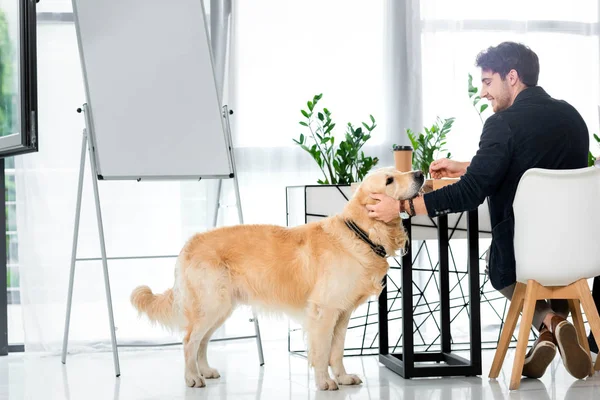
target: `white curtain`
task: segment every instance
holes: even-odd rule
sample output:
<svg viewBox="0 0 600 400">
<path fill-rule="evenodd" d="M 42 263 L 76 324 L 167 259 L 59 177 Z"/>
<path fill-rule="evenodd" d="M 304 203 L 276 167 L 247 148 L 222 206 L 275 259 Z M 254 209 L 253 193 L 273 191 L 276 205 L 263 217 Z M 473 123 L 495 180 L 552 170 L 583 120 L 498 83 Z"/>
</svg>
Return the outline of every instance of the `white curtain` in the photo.
<svg viewBox="0 0 600 400">
<path fill-rule="evenodd" d="M 330 109 L 342 135 L 347 121 L 358 125 L 372 114 L 379 124 L 364 153 L 382 158 L 381 165 L 391 162 L 391 139 L 386 131 L 383 90 L 383 4 L 369 4 L 357 1 L 345 2 L 282 4 L 276 1 L 235 2 L 233 46 L 228 85 L 233 115 L 231 119 L 245 223 L 285 223 L 285 185 L 316 183 L 320 173 L 311 158 L 291 142 L 299 133 L 300 110 L 314 94 L 323 93 L 322 103 Z M 82 116 L 74 112 L 85 100 L 74 27 L 72 23 L 40 23 L 38 27 L 38 64 L 41 152 L 19 158 L 16 168 L 22 306 L 26 351 L 60 351 L 64 324 L 83 122 Z M 176 254 L 190 233 L 207 230 L 212 223 L 215 182 L 170 182 L 163 183 L 99 182 L 108 257 L 123 256 Z M 181 339 L 138 318 L 129 303 L 130 292 L 136 285 L 147 284 L 158 292 L 172 286 L 173 259 L 108 261 L 118 343 L 145 342 L 156 343 L 175 342 Z M 77 263 L 69 348 L 72 352 L 110 348 L 109 334 L 101 262 L 96 260 Z M 97 258 L 100 254 L 88 159 L 85 179 L 78 258 Z M 241 309 L 215 336 L 226 337 L 251 335 L 254 331 L 248 309 Z M 238 223 L 232 181 L 223 181 L 223 197 L 219 225 Z M 261 325 L 264 340 L 286 337 L 286 320 L 262 318 Z M 64 1 L 57 1 L 37 11 L 70 10 Z M 306 30 L 306 19 L 316 22 Z M 321 11 L 317 16 L 312 11 L 318 4 Z M 276 13 L 280 18 L 267 18 Z"/>
<path fill-rule="evenodd" d="M 419 130 L 437 117 L 457 117 L 447 141 L 455 159 L 469 159 L 475 153 L 482 125 L 467 96 L 467 74 L 480 78 L 473 61 L 480 50 L 505 40 L 519 40 L 529 45 L 541 58 L 540 84 L 553 96 L 570 101 L 582 114 L 592 132 L 598 132 L 599 75 L 598 0 L 585 0 L 567 8 L 561 1 L 504 2 L 502 7 L 491 1 L 412 1 L 307 0 L 300 2 L 269 0 L 235 1 L 228 91 L 233 135 L 245 223 L 285 224 L 285 186 L 316 183 L 321 174 L 314 160 L 291 141 L 302 132 L 300 111 L 315 94 L 323 93 L 322 104 L 330 109 L 341 135 L 347 122 L 358 124 L 372 114 L 379 124 L 365 148 L 365 154 L 380 157 L 380 166 L 392 164 L 391 144 L 407 143 L 405 129 Z M 74 110 L 85 100 L 73 23 L 39 24 L 38 43 L 40 130 L 40 153 L 17 157 L 16 174 L 21 290 L 26 351 L 59 351 L 63 330 L 83 120 Z M 172 183 L 100 182 L 100 193 L 109 256 L 176 254 L 188 235 L 211 226 L 215 183 Z M 138 319 L 128 301 L 132 287 L 148 283 L 156 292 L 172 286 L 172 259 L 109 261 L 118 341 L 170 342 L 182 339 Z M 109 334 L 100 261 L 77 263 L 70 349 L 109 349 Z M 99 257 L 99 248 L 89 170 L 87 163 L 78 257 Z M 225 336 L 253 334 L 247 310 L 241 310 L 218 334 Z M 224 181 L 224 205 L 219 224 L 232 224 L 237 220 L 231 181 Z M 287 321 L 263 318 L 261 324 L 264 340 L 286 337 Z"/>
<path fill-rule="evenodd" d="M 61 349 L 66 307 L 66 301 L 73 235 L 83 122 L 83 116 L 75 111 L 85 100 L 75 29 L 72 22 L 42 22 L 38 22 L 38 76 L 40 152 L 16 158 L 17 221 L 21 286 L 21 301 L 25 346 L 27 352 L 42 351 L 57 352 Z M 108 257 L 176 255 L 186 239 L 194 233 L 208 229 L 213 221 L 215 182 L 113 182 L 99 182 L 100 196 Z M 122 344 L 135 342 L 166 343 L 180 341 L 181 337 L 174 335 L 139 318 L 129 302 L 130 291 L 139 284 L 146 284 L 159 292 L 172 286 L 174 259 L 155 259 L 115 260 L 108 262 L 118 342 Z M 76 351 L 111 348 L 101 261 L 93 260 L 77 262 L 69 350 Z M 78 249 L 78 258 L 100 258 L 100 253 L 89 158 L 86 163 Z M 55 11 L 70 12 L 70 2 L 56 1 L 39 7 L 38 12 Z"/>
<path fill-rule="evenodd" d="M 336 126 L 336 140 L 343 138 L 348 121 L 359 127 L 362 121 L 368 122 L 371 113 L 378 124 L 364 149 L 366 155 L 380 157 L 378 166 L 391 165 L 393 161 L 391 150 L 392 144 L 402 141 L 402 134 L 389 129 L 388 97 L 390 92 L 386 86 L 386 76 L 392 75 L 386 68 L 386 61 L 391 47 L 398 44 L 387 39 L 393 26 L 386 19 L 386 2 L 308 0 L 300 2 L 283 2 L 275 0 L 234 1 L 233 18 L 232 56 L 230 74 L 232 118 L 232 131 L 235 147 L 245 223 L 286 224 L 286 186 L 316 184 L 322 174 L 310 155 L 292 141 L 302 133 L 307 134 L 298 123 L 304 118 L 300 111 L 315 94 L 324 94 L 318 106 L 328 107 Z M 260 319 L 263 337 L 277 339 L 287 337 L 287 319 L 267 316 Z M 234 204 L 232 185 L 226 182 L 226 194 L 229 204 Z M 232 207 L 228 210 L 232 220 L 236 210 Z"/>
<path fill-rule="evenodd" d="M 315 184 L 322 175 L 312 157 L 293 142 L 301 133 L 308 134 L 298 122 L 304 119 L 300 111 L 315 94 L 324 94 L 319 106 L 328 107 L 336 126 L 336 139 L 343 138 L 348 121 L 359 127 L 362 121 L 368 122 L 370 113 L 375 117 L 377 124 L 372 137 L 365 146 L 365 155 L 380 157 L 379 166 L 392 163 L 391 145 L 403 138 L 401 133 L 389 131 L 386 111 L 385 54 L 389 43 L 386 39 L 385 2 L 345 1 L 321 1 L 283 2 L 275 0 L 234 1 L 233 63 L 231 72 L 232 98 L 231 105 L 235 112 L 232 119 L 234 140 L 239 171 L 245 218 L 251 223 L 258 222 L 285 224 L 285 187 L 291 185 Z"/>
</svg>

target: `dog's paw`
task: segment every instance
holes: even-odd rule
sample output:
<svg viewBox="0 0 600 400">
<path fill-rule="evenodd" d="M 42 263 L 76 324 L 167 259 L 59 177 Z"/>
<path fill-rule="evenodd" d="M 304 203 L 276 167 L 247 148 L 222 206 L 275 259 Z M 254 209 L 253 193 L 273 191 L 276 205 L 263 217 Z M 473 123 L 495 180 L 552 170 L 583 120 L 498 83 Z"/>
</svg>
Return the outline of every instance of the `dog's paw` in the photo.
<svg viewBox="0 0 600 400">
<path fill-rule="evenodd" d="M 344 375 L 340 375 L 337 379 L 338 384 L 343 385 L 358 385 L 362 383 L 361 379 L 356 375 L 352 374 L 348 374 Z"/>
<path fill-rule="evenodd" d="M 205 379 L 215 379 L 220 377 L 220 375 L 217 369 L 207 367 L 205 368 L 200 368 L 200 371 L 202 375 Z"/>
<path fill-rule="evenodd" d="M 319 380 L 315 383 L 317 383 L 317 388 L 320 390 L 338 390 L 338 387 L 334 380 L 328 378 L 326 379 Z"/>
<path fill-rule="evenodd" d="M 186 384 L 188 387 L 204 387 L 205 385 L 205 379 L 201 376 L 200 375 L 186 372 L 185 374 L 185 378 Z"/>
</svg>

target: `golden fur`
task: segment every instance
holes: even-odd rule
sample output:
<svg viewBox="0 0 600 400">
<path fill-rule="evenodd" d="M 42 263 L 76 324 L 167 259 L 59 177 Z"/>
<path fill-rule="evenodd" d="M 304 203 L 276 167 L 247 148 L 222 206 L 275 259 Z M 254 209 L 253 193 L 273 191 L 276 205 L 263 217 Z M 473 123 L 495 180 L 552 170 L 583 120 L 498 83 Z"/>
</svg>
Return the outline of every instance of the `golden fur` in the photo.
<svg viewBox="0 0 600 400">
<path fill-rule="evenodd" d="M 336 390 L 338 384 L 361 384 L 360 379 L 355 375 L 347 374 L 342 363 L 345 334 L 351 313 L 371 296 L 378 296 L 382 289 L 381 281 L 388 269 L 388 261 L 374 253 L 370 247 L 345 225 L 344 220 L 352 220 L 365 232 L 374 243 L 383 245 L 388 255 L 393 255 L 405 246 L 406 236 L 398 217 L 388 224 L 369 217 L 365 206 L 376 202 L 369 193 L 384 193 L 397 199 L 413 198 L 422 187 L 423 179 L 412 173 L 402 173 L 390 168 L 382 168 L 367 176 L 340 214 L 315 222 L 291 228 L 269 225 L 242 225 L 220 228 L 196 235 L 189 239 L 181 251 L 176 262 L 174 287 L 161 294 L 155 294 L 146 286 L 141 286 L 132 291 L 131 302 L 140 313 L 145 313 L 150 319 L 167 327 L 184 331 L 185 379 L 188 386 L 201 387 L 205 385 L 204 378 L 219 378 L 219 373 L 208 365 L 206 351 L 209 339 L 216 329 L 227 319 L 238 304 L 245 304 L 269 310 L 282 311 L 292 316 L 302 316 L 303 325 L 308 337 L 308 358 L 315 371 L 315 378 L 318 388 L 324 390 Z M 337 384 L 329 375 L 327 366 L 331 366 Z"/>
</svg>

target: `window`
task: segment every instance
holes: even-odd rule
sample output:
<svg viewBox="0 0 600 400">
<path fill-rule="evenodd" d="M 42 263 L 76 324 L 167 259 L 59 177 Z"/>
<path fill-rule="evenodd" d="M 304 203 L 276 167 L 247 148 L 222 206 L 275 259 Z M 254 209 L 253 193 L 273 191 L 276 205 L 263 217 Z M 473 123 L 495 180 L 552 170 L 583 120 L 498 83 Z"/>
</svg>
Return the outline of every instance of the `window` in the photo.
<svg viewBox="0 0 600 400">
<path fill-rule="evenodd" d="M 6 238 L 7 260 L 7 299 L 8 305 L 20 304 L 20 286 L 18 256 L 18 239 L 16 219 L 16 196 L 15 177 L 14 158 L 10 157 L 5 160 L 5 198 L 6 220 Z"/>
<path fill-rule="evenodd" d="M 4 157 L 38 150 L 37 117 L 36 60 L 35 53 L 36 43 L 35 0 L 0 0 L 0 156 Z"/>
<path fill-rule="evenodd" d="M 20 311 L 20 279 L 18 265 L 18 242 L 16 224 L 16 197 L 14 155 L 38 151 L 37 104 L 36 26 L 35 20 L 36 0 L 0 0 L 0 158 L 4 159 L 0 166 L 4 171 L 5 195 L 4 200 L 5 216 L 5 239 L 6 253 L 6 262 L 2 262 L 0 273 L 5 274 L 7 295 L 0 303 L 3 307 L 1 321 L 3 334 L 0 341 L 3 353 L 9 349 L 8 343 L 9 337 L 15 342 L 22 342 L 22 327 Z M 10 351 L 14 351 L 15 347 L 11 346 Z"/>
</svg>

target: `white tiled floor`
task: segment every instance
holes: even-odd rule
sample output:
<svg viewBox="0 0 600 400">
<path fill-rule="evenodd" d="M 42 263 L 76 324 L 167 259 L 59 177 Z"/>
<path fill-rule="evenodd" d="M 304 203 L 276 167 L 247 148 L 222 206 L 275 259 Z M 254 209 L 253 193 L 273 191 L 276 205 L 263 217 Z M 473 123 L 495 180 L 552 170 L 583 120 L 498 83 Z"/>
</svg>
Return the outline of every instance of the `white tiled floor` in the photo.
<svg viewBox="0 0 600 400">
<path fill-rule="evenodd" d="M 264 342 L 265 366 L 259 367 L 255 342 L 251 340 L 213 343 L 209 346 L 209 361 L 223 376 L 218 380 L 208 380 L 205 388 L 186 388 L 183 377 L 183 355 L 180 347 L 161 349 L 132 350 L 122 349 L 120 355 L 122 377 L 114 377 L 111 353 L 100 353 L 69 355 L 66 365 L 62 365 L 59 356 L 40 356 L 16 354 L 0 358 L 0 399 L 132 400 L 137 399 L 278 399 L 443 399 L 447 400 L 458 399 L 595 399 L 600 398 L 600 373 L 583 381 L 577 381 L 566 372 L 558 355 L 542 380 L 523 380 L 519 391 L 509 393 L 508 384 L 514 350 L 509 350 L 502 373 L 497 381 L 491 381 L 486 377 L 493 357 L 493 351 L 483 351 L 483 375 L 479 377 L 436 378 L 405 380 L 378 363 L 376 356 L 346 357 L 347 370 L 360 376 L 364 383 L 357 387 L 342 387 L 337 392 L 320 392 L 315 389 L 313 377 L 304 358 L 288 355 L 286 341 Z"/>
</svg>

